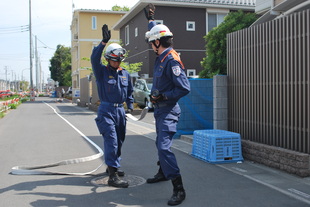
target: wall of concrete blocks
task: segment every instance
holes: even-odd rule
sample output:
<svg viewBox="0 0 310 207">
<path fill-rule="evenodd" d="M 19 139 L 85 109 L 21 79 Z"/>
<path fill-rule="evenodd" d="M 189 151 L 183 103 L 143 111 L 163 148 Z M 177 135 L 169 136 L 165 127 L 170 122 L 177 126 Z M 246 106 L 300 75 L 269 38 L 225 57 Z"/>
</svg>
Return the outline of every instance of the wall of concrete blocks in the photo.
<svg viewBox="0 0 310 207">
<path fill-rule="evenodd" d="M 214 129 L 228 130 L 228 103 L 227 82 L 227 76 L 223 75 L 218 75 L 214 77 L 213 82 L 213 121 Z"/>
<path fill-rule="evenodd" d="M 90 93 L 89 95 L 89 82 L 87 77 L 80 79 L 80 97 L 78 102 L 76 103 L 80 106 L 83 106 L 84 107 L 88 105 Z"/>
<path fill-rule="evenodd" d="M 90 109 L 97 112 L 98 107 L 100 103 L 99 97 L 98 94 L 97 86 L 95 78 L 93 77 L 91 81 L 92 89 L 92 95 L 89 107 Z"/>
</svg>

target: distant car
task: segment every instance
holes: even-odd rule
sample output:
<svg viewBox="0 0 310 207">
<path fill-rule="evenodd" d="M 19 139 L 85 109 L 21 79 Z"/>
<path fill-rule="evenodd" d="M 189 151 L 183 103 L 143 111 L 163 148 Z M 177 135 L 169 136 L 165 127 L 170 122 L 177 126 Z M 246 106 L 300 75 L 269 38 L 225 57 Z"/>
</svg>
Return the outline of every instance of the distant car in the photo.
<svg viewBox="0 0 310 207">
<path fill-rule="evenodd" d="M 9 97 L 7 96 L 11 96 L 14 94 L 9 90 L 5 90 L 7 91 L 0 91 L 0 98 Z"/>
<path fill-rule="evenodd" d="M 134 89 L 133 94 L 135 104 L 136 102 L 140 107 L 144 107 L 149 105 L 148 104 L 150 101 L 150 97 L 149 97 L 153 83 L 153 79 L 137 79 L 134 85 Z"/>
</svg>

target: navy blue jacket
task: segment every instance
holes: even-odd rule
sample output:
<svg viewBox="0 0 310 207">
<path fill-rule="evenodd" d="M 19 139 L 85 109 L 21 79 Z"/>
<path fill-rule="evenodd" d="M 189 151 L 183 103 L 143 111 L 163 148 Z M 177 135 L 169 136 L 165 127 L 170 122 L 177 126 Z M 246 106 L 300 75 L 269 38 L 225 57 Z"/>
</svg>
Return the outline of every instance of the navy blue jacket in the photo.
<svg viewBox="0 0 310 207">
<path fill-rule="evenodd" d="M 163 53 L 158 56 L 155 61 L 153 79 L 153 84 L 152 91 L 157 90 L 159 91 L 159 94 L 163 94 L 167 99 L 162 102 L 169 104 L 176 104 L 178 100 L 182 97 L 186 95 L 190 92 L 190 84 L 184 70 L 184 66 L 179 56 L 174 49 L 170 47 L 166 49 Z M 149 22 L 149 29 L 156 25 L 154 21 Z"/>
<path fill-rule="evenodd" d="M 98 94 L 101 102 L 119 103 L 120 104 L 126 102 L 128 109 L 133 109 L 133 98 L 132 96 L 133 88 L 130 75 L 124 68 L 120 68 L 116 71 L 108 66 L 103 65 L 101 61 L 102 53 L 105 46 L 101 43 L 96 47 L 94 48 L 91 56 L 91 60 L 94 76 L 95 74 L 98 90 Z"/>
</svg>

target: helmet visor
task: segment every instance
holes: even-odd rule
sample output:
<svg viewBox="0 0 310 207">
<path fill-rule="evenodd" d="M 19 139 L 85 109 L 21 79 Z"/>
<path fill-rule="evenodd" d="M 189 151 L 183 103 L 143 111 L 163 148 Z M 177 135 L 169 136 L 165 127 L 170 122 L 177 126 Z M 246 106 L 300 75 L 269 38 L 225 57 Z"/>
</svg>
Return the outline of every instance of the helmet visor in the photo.
<svg viewBox="0 0 310 207">
<path fill-rule="evenodd" d="M 114 61 L 121 61 L 125 59 L 126 50 L 123 48 L 117 48 L 112 50 L 111 50 L 109 54 L 106 55 L 106 58 L 111 60 Z"/>
</svg>

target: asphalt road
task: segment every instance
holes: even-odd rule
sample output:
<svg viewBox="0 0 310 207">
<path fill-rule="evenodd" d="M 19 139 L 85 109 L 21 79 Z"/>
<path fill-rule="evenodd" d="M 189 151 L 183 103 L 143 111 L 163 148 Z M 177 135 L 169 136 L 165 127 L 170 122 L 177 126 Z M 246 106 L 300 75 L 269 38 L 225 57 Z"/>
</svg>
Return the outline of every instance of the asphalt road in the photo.
<svg viewBox="0 0 310 207">
<path fill-rule="evenodd" d="M 91 175 L 14 175 L 10 174 L 12 166 L 32 166 L 53 163 L 63 160 L 94 155 L 98 153 L 96 146 L 103 147 L 103 142 L 95 124 L 95 113 L 84 108 L 78 107 L 74 104 L 56 102 L 54 98 L 36 98 L 36 102 L 28 102 L 24 103 L 0 120 L 0 151 L 1 163 L 0 174 L 1 178 L 0 187 L 0 206 L 9 207 L 13 206 L 24 207 L 53 207 L 58 206 L 81 207 L 158 207 L 165 206 L 172 193 L 172 186 L 170 181 L 153 184 L 146 184 L 144 180 L 155 174 L 157 170 L 157 154 L 154 142 L 155 136 L 153 114 L 149 113 L 144 122 L 127 121 L 127 135 L 123 150 L 122 168 L 126 173 L 126 179 L 130 182 L 130 186 L 127 190 L 106 186 L 105 164 Z M 303 207 L 310 206 L 310 180 L 306 178 L 299 178 L 248 162 L 217 165 L 207 163 L 190 156 L 191 145 L 181 140 L 175 140 L 173 150 L 176 155 L 182 173 L 187 199 L 179 206 L 186 207 L 296 207 Z M 45 170 L 53 171 L 82 173 L 91 171 L 103 163 L 103 158 L 88 162 L 50 168 Z M 95 143 L 93 145 L 87 139 Z"/>
</svg>

